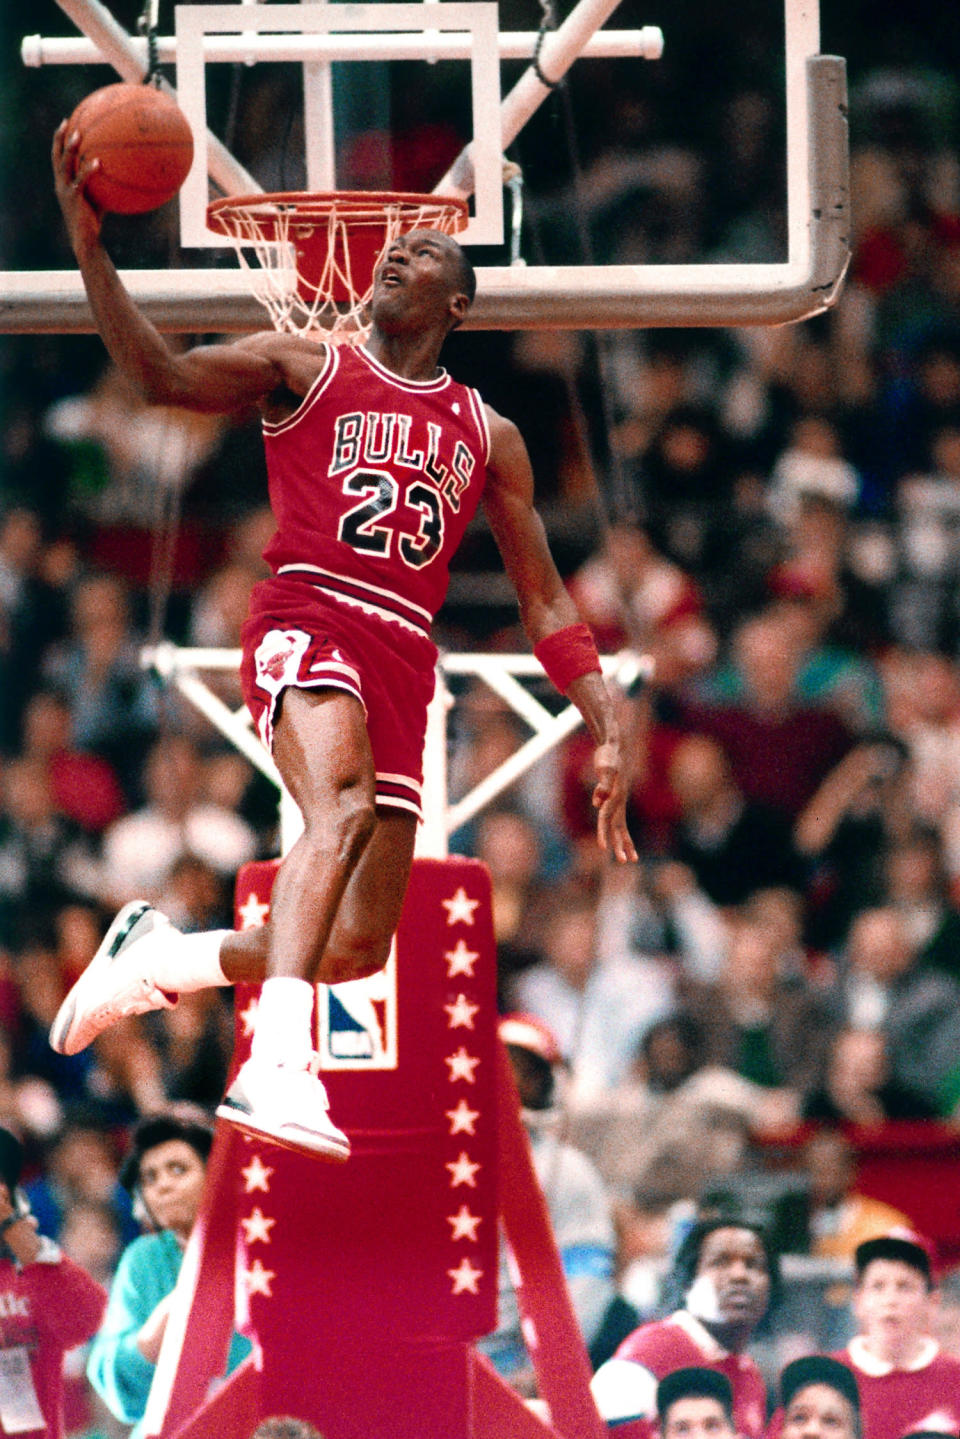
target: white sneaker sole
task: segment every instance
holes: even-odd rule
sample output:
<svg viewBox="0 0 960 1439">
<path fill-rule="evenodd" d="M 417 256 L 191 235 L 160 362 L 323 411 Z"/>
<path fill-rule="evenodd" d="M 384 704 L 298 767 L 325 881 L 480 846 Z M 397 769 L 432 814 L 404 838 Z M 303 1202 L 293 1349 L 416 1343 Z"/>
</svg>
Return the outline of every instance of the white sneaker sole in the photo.
<svg viewBox="0 0 960 1439">
<path fill-rule="evenodd" d="M 350 1144 L 344 1135 L 340 1140 L 332 1135 L 325 1135 L 298 1125 L 287 1123 L 277 1126 L 258 1120 L 256 1114 L 230 1102 L 226 1098 L 217 1108 L 215 1115 L 249 1136 L 265 1140 L 279 1147 L 301 1153 L 306 1153 L 329 1162 L 344 1163 L 350 1158 Z"/>
<path fill-rule="evenodd" d="M 117 914 L 94 956 L 63 1002 L 50 1029 L 49 1043 L 56 1052 L 69 1056 L 86 1047 L 97 1034 L 80 1043 L 76 1042 L 75 1028 L 79 1009 L 87 989 L 95 985 L 112 963 L 134 925 L 151 907 L 146 901 L 138 900 L 127 904 Z"/>
</svg>

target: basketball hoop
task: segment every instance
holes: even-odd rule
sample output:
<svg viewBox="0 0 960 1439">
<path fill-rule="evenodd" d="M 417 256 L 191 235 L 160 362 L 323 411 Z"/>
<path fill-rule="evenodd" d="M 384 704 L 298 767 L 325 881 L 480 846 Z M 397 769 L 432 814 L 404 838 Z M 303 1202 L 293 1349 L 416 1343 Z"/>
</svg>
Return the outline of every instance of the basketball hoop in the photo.
<svg viewBox="0 0 960 1439">
<path fill-rule="evenodd" d="M 303 335 L 321 329 L 329 341 L 361 343 L 369 330 L 364 313 L 372 292 L 374 271 L 382 253 L 398 234 L 422 227 L 453 234 L 465 228 L 468 218 L 467 203 L 460 198 L 397 192 L 344 192 L 318 193 L 284 192 L 219 198 L 207 206 L 208 227 L 232 242 L 256 298 L 265 307 L 276 330 Z"/>
</svg>

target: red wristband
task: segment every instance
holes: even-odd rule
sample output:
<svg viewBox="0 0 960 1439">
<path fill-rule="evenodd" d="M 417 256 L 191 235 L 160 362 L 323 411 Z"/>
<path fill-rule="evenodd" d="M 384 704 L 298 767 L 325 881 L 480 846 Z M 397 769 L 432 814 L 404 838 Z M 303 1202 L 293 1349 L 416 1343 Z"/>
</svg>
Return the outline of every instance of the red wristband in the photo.
<svg viewBox="0 0 960 1439">
<path fill-rule="evenodd" d="M 575 623 L 548 635 L 534 647 L 534 654 L 555 687 L 564 695 L 575 680 L 588 673 L 601 672 L 599 658 L 589 627 L 583 623 Z"/>
</svg>

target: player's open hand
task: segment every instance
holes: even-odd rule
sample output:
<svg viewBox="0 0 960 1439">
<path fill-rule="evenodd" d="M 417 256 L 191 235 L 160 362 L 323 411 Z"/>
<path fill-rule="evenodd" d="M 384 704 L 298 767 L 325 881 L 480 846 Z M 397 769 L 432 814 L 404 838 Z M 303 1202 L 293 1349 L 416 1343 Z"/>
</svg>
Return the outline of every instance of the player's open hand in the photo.
<svg viewBox="0 0 960 1439">
<path fill-rule="evenodd" d="M 592 801 L 597 811 L 597 829 L 598 841 L 602 849 L 613 854 L 619 863 L 636 862 L 638 857 L 626 823 L 627 786 L 622 751 L 619 741 L 608 741 L 596 747 L 594 763 L 597 776 Z"/>
<path fill-rule="evenodd" d="M 97 240 L 101 229 L 102 215 L 86 194 L 86 186 L 90 176 L 100 167 L 97 159 L 82 161 L 79 156 L 80 136 L 78 131 L 67 133 L 67 121 L 63 121 L 54 134 L 52 154 L 56 196 L 66 222 L 73 245 L 84 239 Z"/>
</svg>

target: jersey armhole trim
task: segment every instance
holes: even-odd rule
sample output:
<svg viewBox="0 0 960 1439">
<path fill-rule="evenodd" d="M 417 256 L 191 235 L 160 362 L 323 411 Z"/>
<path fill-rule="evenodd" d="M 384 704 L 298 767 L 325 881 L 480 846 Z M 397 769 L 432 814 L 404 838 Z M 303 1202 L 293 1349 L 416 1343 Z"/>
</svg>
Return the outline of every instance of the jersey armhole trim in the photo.
<svg viewBox="0 0 960 1439">
<path fill-rule="evenodd" d="M 485 465 L 489 463 L 491 443 L 489 426 L 484 403 L 477 390 L 468 387 L 468 393 L 473 414 L 479 432 Z"/>
<path fill-rule="evenodd" d="M 339 368 L 340 356 L 339 347 L 334 344 L 326 343 L 326 359 L 320 371 L 297 407 L 285 420 L 278 422 L 262 421 L 262 428 L 265 435 L 275 436 L 288 430 L 298 423 L 312 406 L 321 396 Z"/>
</svg>

